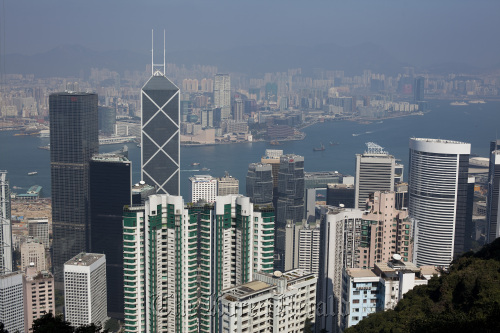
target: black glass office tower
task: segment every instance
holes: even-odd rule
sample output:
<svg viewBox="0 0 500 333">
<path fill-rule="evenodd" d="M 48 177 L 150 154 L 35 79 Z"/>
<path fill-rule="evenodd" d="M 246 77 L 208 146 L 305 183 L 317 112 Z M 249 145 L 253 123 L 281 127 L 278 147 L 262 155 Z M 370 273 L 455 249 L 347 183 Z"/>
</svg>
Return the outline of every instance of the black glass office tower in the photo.
<svg viewBox="0 0 500 333">
<path fill-rule="evenodd" d="M 53 252 L 52 256 L 55 279 L 59 282 L 63 281 L 63 267 L 65 262 L 81 252 L 87 252 L 89 245 L 88 225 L 89 217 L 89 162 L 93 154 L 98 153 L 98 94 L 69 92 L 53 93 L 49 97 L 51 175 L 52 197 L 53 245 Z"/>
<path fill-rule="evenodd" d="M 162 194 L 179 195 L 180 180 L 179 173 L 180 160 L 179 155 L 180 146 L 179 127 L 180 110 L 179 97 L 179 89 L 168 79 L 161 72 L 157 71 L 149 80 L 142 89 L 141 97 L 142 99 L 142 162 L 141 168 L 142 180 L 151 185 L 156 187 L 156 192 Z"/>
<path fill-rule="evenodd" d="M 280 167 L 278 175 L 278 193 L 277 210 L 275 228 L 275 259 L 275 268 L 279 270 L 284 270 L 284 257 L 291 254 L 285 254 L 285 236 L 287 223 L 293 223 L 300 222 L 304 219 L 305 215 L 304 211 L 305 207 L 304 196 L 304 156 L 289 154 L 280 156 Z"/>
<path fill-rule="evenodd" d="M 123 266 L 123 207 L 131 204 L 132 170 L 132 163 L 123 155 L 116 153 L 94 155 L 90 162 L 90 253 L 102 253 L 106 255 L 107 307 L 109 316 L 115 318 L 123 318 L 124 311 Z"/>
<path fill-rule="evenodd" d="M 265 206 L 273 204 L 273 187 L 272 166 L 269 164 L 255 163 L 251 163 L 248 168 L 248 171 L 246 179 L 246 194 L 250 199 L 253 204 Z"/>
</svg>

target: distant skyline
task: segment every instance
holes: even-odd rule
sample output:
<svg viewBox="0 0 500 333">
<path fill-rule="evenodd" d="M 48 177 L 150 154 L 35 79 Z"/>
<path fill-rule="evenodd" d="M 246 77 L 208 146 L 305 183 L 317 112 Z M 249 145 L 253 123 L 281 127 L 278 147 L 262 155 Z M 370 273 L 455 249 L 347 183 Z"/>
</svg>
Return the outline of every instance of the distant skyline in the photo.
<svg viewBox="0 0 500 333">
<path fill-rule="evenodd" d="M 159 47 L 163 28 L 167 31 L 167 52 L 223 51 L 244 46 L 257 46 L 277 44 L 305 47 L 331 43 L 346 47 L 367 43 L 376 44 L 401 62 L 419 66 L 451 62 L 485 67 L 499 64 L 500 44 L 497 34 L 500 29 L 500 21 L 496 18 L 500 10 L 500 2 L 485 0 L 400 1 L 380 0 L 339 1 L 315 0 L 311 1 L 285 0 L 266 1 L 262 0 L 242 1 L 217 0 L 213 1 L 192 0 L 106 1 L 90 0 L 77 2 L 57 0 L 36 1 L 21 0 L 17 1 L 5 1 L 1 4 L 0 45 L 4 47 L 0 55 L 17 53 L 29 55 L 45 52 L 61 45 L 76 44 L 97 51 L 126 50 L 147 54 L 151 48 L 151 28 L 157 31 Z"/>
</svg>

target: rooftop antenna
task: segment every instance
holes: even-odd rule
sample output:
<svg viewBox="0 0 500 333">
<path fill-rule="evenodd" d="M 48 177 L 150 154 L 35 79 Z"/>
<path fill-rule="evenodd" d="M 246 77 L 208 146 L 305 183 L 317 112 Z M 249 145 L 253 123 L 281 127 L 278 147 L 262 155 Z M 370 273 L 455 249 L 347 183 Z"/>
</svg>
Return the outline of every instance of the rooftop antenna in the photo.
<svg viewBox="0 0 500 333">
<path fill-rule="evenodd" d="M 152 30 L 152 76 L 165 76 L 166 69 L 166 65 L 165 58 L 166 60 L 165 53 L 165 29 L 164 32 L 164 37 L 163 60 L 163 64 L 155 64 L 154 61 L 154 30 Z"/>
</svg>

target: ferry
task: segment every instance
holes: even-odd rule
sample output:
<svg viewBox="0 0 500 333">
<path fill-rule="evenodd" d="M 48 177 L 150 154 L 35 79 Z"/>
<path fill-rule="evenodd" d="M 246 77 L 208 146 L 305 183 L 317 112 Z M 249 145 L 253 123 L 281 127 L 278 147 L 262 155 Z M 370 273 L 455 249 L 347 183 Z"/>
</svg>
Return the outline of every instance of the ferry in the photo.
<svg viewBox="0 0 500 333">
<path fill-rule="evenodd" d="M 455 106 L 465 106 L 469 104 L 463 101 L 462 102 L 456 101 L 451 103 L 450 104 L 450 105 Z"/>
<path fill-rule="evenodd" d="M 34 172 L 28 172 L 28 175 L 31 176 L 35 175 L 39 172 L 35 171 L 32 171 Z"/>
<path fill-rule="evenodd" d="M 487 103 L 483 100 L 470 100 L 469 103 L 474 104 L 484 104 Z"/>
<path fill-rule="evenodd" d="M 321 143 L 321 146 L 319 148 L 315 147 L 314 146 L 313 151 L 324 151 L 325 149 L 324 145 Z"/>
</svg>

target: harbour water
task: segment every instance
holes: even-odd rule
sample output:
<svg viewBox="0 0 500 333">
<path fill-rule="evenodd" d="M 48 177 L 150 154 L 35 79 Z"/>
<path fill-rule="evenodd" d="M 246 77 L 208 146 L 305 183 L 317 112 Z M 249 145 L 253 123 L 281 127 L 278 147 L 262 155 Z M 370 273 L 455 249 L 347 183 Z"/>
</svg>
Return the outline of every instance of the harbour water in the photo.
<svg viewBox="0 0 500 333">
<path fill-rule="evenodd" d="M 365 143 L 370 141 L 379 144 L 403 163 L 407 172 L 409 137 L 428 137 L 464 141 L 472 144 L 472 154 L 488 157 L 489 142 L 497 137 L 500 127 L 500 102 L 489 102 L 485 104 L 472 104 L 464 106 L 451 106 L 449 101 L 432 101 L 431 106 L 432 111 L 421 116 L 411 116 L 382 120 L 367 124 L 347 121 L 319 123 L 304 129 L 306 136 L 305 140 L 283 142 L 278 146 L 273 146 L 266 142 L 190 147 L 181 147 L 181 193 L 186 200 L 190 199 L 191 191 L 189 177 L 196 174 L 209 174 L 215 177 L 223 176 L 225 171 L 240 180 L 240 193 L 245 193 L 245 178 L 249 162 L 258 162 L 266 149 L 281 149 L 286 153 L 293 153 L 305 156 L 305 171 L 336 171 L 353 175 L 355 170 L 355 154 L 363 152 L 366 148 Z M 50 196 L 50 152 L 37 147 L 49 144 L 49 139 L 30 136 L 13 136 L 14 132 L 4 130 L 0 135 L 0 170 L 7 170 L 12 192 L 23 193 L 30 185 L 42 185 L 44 196 Z M 140 181 L 140 149 L 134 144 L 127 144 L 129 148 L 129 156 L 133 164 L 133 182 Z M 100 146 L 101 153 L 119 149 L 123 144 Z M 320 147 L 322 143 L 325 147 L 325 151 L 313 151 L 313 147 Z M 37 171 L 37 175 L 29 176 L 27 172 Z M 339 143 L 331 147 L 330 141 Z M 211 169 L 208 171 L 201 171 L 202 168 Z M 201 163 L 194 167 L 192 163 Z"/>
</svg>

